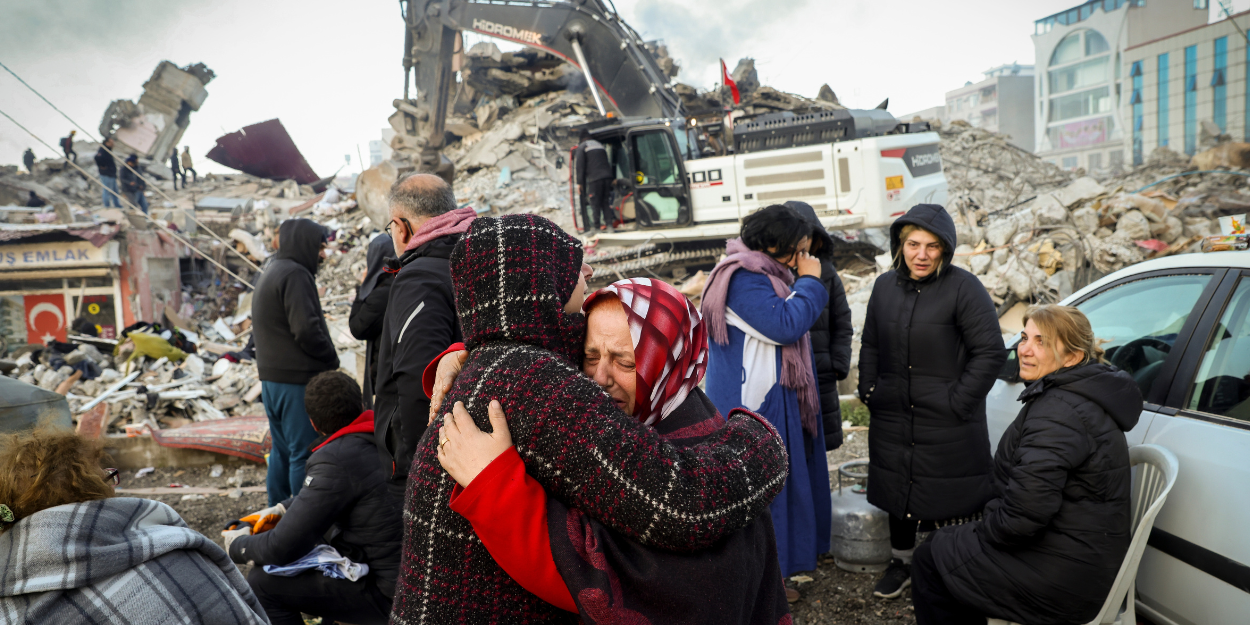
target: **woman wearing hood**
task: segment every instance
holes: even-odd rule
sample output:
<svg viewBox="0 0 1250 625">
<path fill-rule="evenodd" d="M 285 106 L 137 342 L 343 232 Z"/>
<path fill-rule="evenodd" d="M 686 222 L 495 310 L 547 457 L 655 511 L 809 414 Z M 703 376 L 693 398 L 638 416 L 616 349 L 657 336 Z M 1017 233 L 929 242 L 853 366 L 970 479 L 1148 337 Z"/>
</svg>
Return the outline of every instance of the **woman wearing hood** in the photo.
<svg viewBox="0 0 1250 625">
<path fill-rule="evenodd" d="M 451 508 L 467 519 L 498 564 L 520 585 L 554 606 L 580 614 L 587 623 L 606 613 L 641 617 L 652 623 L 715 625 L 775 625 L 789 613 L 777 558 L 771 518 L 766 514 L 709 548 L 687 553 L 663 552 L 622 536 L 598 521 L 552 498 L 526 472 L 521 457 L 511 442 L 502 412 L 491 409 L 492 435 L 479 431 L 460 403 L 445 418 L 447 444 L 440 447 L 439 460 L 459 485 L 452 493 Z M 587 326 L 583 372 L 600 386 L 626 414 L 655 429 L 660 436 L 679 447 L 694 446 L 715 435 L 726 422 L 699 387 L 707 362 L 707 330 L 697 309 L 674 287 L 656 279 L 623 279 L 590 295 L 585 303 Z M 438 395 L 431 384 L 426 393 Z M 526 524 L 514 519 L 534 519 Z"/>
<path fill-rule="evenodd" d="M 456 305 L 469 355 L 443 405 L 444 414 L 459 401 L 477 428 L 494 434 L 493 424 L 506 416 L 510 438 L 529 475 L 565 510 L 552 536 L 568 535 L 565 554 L 552 553 L 591 568 L 577 593 L 578 606 L 590 619 L 631 616 L 635 613 L 614 583 L 596 586 L 611 570 L 613 559 L 599 551 L 597 530 L 582 523 L 587 516 L 632 542 L 668 551 L 693 552 L 710 548 L 756 521 L 785 481 L 785 448 L 766 421 L 746 411 L 731 412 L 726 423 L 694 446 L 678 446 L 638 419 L 622 411 L 612 397 L 581 372 L 586 320 L 580 313 L 586 280 L 580 242 L 540 216 L 516 215 L 476 220 L 450 257 Z M 400 581 L 397 585 L 392 617 L 396 622 L 552 623 L 577 622 L 577 617 L 532 594 L 501 569 L 468 520 L 449 507 L 458 484 L 439 463 L 446 444 L 473 429 L 437 419 L 420 442 L 409 476 Z M 519 531 L 538 520 L 527 515 L 508 516 Z"/>
<path fill-rule="evenodd" d="M 816 569 L 818 555 L 829 551 L 832 509 L 821 409 L 809 330 L 826 308 L 828 294 L 820 279 L 821 263 L 809 254 L 813 227 L 792 209 L 778 204 L 764 208 L 743 219 L 741 237 L 727 242 L 728 256 L 712 270 L 702 296 L 702 310 L 711 338 L 706 393 L 721 412 L 742 408 L 760 413 L 777 429 L 787 445 L 790 471 L 786 487 L 769 507 L 776 530 L 778 556 L 783 576 Z M 788 600 L 798 600 L 797 590 L 787 588 Z"/>
<path fill-rule="evenodd" d="M 852 359 L 852 341 L 854 332 L 851 313 L 846 297 L 845 289 L 833 263 L 833 239 L 809 204 L 797 201 L 787 201 L 784 205 L 796 210 L 812 227 L 810 254 L 817 258 L 821 265 L 820 279 L 829 294 L 828 303 L 810 330 L 810 334 L 820 397 L 826 452 L 836 449 L 842 445 L 842 420 L 838 383 L 849 375 Z"/>
<path fill-rule="evenodd" d="M 366 341 L 366 368 L 362 389 L 366 409 L 373 409 L 374 382 L 377 376 L 377 363 L 379 347 L 377 340 L 382 334 L 389 294 L 394 273 L 387 271 L 385 261 L 393 254 L 394 244 L 389 234 L 381 233 L 370 242 L 367 251 L 367 268 L 352 305 L 349 317 L 349 329 L 356 339 Z"/>
<path fill-rule="evenodd" d="M 953 220 L 941 205 L 920 204 L 895 221 L 891 228 L 892 269 L 876 279 L 868 305 L 859 363 L 859 394 L 870 410 L 868 501 L 890 514 L 892 561 L 873 591 L 877 597 L 897 598 L 910 583 L 910 565 L 918 529 L 930 530 L 934 525 L 959 522 L 979 514 L 990 496 L 991 461 L 984 401 L 1006 359 L 996 311 L 987 291 L 974 275 L 952 264 L 956 235 Z"/>
<path fill-rule="evenodd" d="M 992 495 L 981 520 L 940 530 L 915 551 L 913 598 L 918 625 L 982 625 L 988 617 L 1039 625 L 1089 622 L 1098 615 L 1116 578 L 1131 541 L 1131 467 L 1125 433 L 1137 424 L 1144 403 L 1133 377 L 1106 364 L 1087 318 L 1076 308 L 1046 304 L 1029 309 L 1017 348 L 1021 377 L 1028 385 L 1018 398 L 1025 405 L 1001 438 L 994 460 Z"/>
</svg>

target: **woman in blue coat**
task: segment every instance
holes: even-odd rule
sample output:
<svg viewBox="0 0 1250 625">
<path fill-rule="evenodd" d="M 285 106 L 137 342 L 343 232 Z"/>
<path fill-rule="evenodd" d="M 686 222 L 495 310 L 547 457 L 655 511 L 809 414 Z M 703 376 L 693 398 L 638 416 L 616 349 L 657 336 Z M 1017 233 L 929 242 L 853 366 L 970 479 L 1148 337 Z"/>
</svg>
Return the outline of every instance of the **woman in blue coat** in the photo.
<svg viewBox="0 0 1250 625">
<path fill-rule="evenodd" d="M 773 204 L 744 219 L 740 238 L 728 241 L 728 256 L 713 269 L 702 297 L 702 312 L 709 328 L 710 340 L 705 392 L 723 415 L 740 406 L 764 416 L 786 441 L 791 469 L 784 489 L 770 507 L 776 531 L 779 562 L 784 576 L 815 569 L 818 555 L 830 549 L 831 499 L 819 396 L 809 331 L 825 307 L 829 296 L 820 279 L 821 262 L 809 254 L 811 225 L 790 207 Z M 797 593 L 788 589 L 788 599 L 797 600 Z"/>
</svg>

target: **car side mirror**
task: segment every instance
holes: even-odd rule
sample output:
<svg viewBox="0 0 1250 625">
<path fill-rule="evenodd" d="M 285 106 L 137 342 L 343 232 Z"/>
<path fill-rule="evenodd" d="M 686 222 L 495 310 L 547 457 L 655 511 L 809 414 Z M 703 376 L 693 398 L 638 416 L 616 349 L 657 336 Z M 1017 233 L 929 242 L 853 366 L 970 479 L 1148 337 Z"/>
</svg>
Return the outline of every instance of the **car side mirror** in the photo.
<svg viewBox="0 0 1250 625">
<path fill-rule="evenodd" d="M 1005 348 L 1007 352 L 1007 358 L 1003 366 L 997 376 L 997 379 L 1002 380 L 1010 384 L 1021 382 L 1019 371 L 1019 363 L 1016 345 Z"/>
</svg>

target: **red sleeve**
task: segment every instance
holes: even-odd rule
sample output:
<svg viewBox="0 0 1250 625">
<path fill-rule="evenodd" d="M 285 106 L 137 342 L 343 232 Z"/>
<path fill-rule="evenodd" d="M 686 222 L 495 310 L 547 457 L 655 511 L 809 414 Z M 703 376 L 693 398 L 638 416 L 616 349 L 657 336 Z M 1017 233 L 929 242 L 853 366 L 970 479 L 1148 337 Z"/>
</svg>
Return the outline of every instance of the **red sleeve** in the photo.
<svg viewBox="0 0 1250 625">
<path fill-rule="evenodd" d="M 458 351 L 462 351 L 466 349 L 464 342 L 459 342 L 453 344 L 436 356 L 427 366 L 423 372 L 422 381 L 423 390 L 427 398 L 431 398 L 433 391 L 433 387 L 436 377 L 438 364 L 444 356 Z"/>
<path fill-rule="evenodd" d="M 454 487 L 449 506 L 468 520 L 488 551 L 503 570 L 524 588 L 541 599 L 563 610 L 574 612 L 578 610 L 566 585 L 555 566 L 547 524 L 546 494 L 543 488 L 525 472 L 525 467 L 515 447 L 510 447 L 477 476 L 467 488 Z"/>
</svg>

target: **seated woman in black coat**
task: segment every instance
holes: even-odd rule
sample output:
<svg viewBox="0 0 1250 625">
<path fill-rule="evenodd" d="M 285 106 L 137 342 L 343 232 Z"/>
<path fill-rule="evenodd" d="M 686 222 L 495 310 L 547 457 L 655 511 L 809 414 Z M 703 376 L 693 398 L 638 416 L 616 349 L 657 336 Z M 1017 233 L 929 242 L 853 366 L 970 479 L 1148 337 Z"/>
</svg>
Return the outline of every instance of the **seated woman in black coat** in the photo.
<svg viewBox="0 0 1250 625">
<path fill-rule="evenodd" d="M 918 624 L 984 624 L 987 616 L 1035 625 L 1090 622 L 1100 611 L 1125 556 L 1131 539 L 1130 491 L 1131 473 L 1128 449 L 1124 434 L 1135 426 L 1142 408 L 1142 395 L 1130 375 L 1105 364 L 1088 320 L 1077 308 L 1051 305 L 1030 308 L 1018 348 L 1021 378 L 1030 383 L 1019 398 L 1026 405 L 1002 437 L 995 458 L 992 499 L 985 508 L 983 520 L 940 530 L 914 552 L 913 597 Z"/>
</svg>

